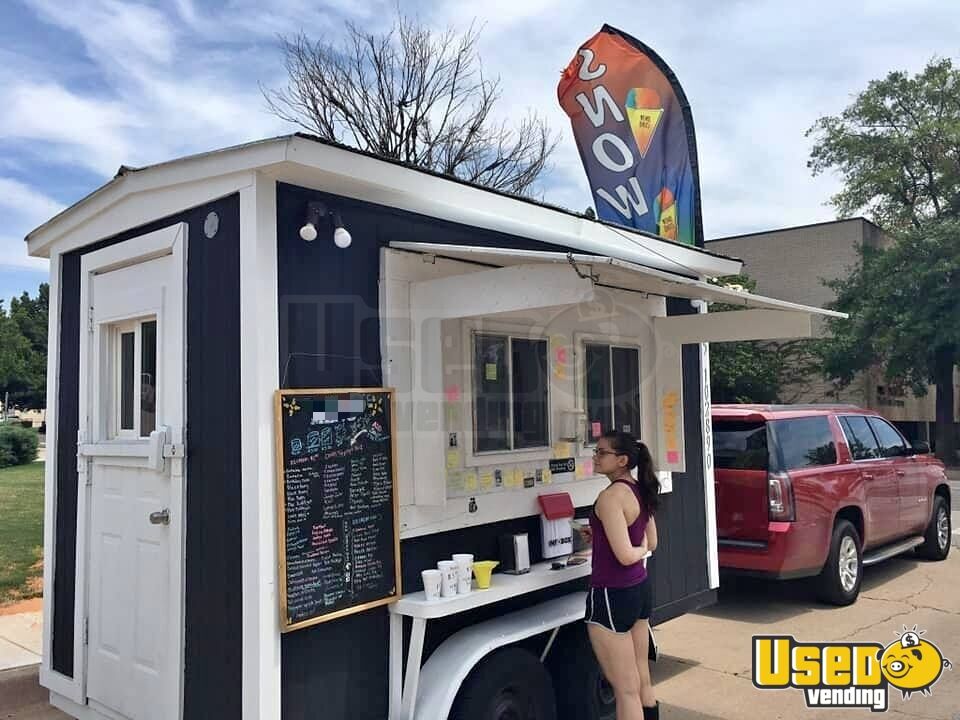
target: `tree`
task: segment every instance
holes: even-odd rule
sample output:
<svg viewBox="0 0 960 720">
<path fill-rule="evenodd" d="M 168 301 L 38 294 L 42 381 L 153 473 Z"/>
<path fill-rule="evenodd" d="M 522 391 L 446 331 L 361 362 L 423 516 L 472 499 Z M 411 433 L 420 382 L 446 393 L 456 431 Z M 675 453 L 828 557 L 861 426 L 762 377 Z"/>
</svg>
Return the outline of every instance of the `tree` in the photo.
<svg viewBox="0 0 960 720">
<path fill-rule="evenodd" d="M 286 88 L 279 90 L 262 89 L 271 112 L 328 141 L 345 142 L 366 151 L 503 191 L 524 195 L 531 194 L 558 140 L 536 113 L 529 113 L 515 129 L 494 119 L 493 109 L 500 96 L 500 81 L 483 76 L 476 45 L 480 33 L 472 26 L 462 34 L 451 29 L 439 34 L 407 17 L 399 16 L 389 32 L 373 35 L 347 22 L 347 38 L 340 47 L 321 41 L 312 43 L 305 33 L 280 39 L 289 78 Z"/>
<path fill-rule="evenodd" d="M 25 388 L 27 381 L 30 356 L 32 352 L 29 341 L 22 335 L 18 326 L 10 317 L 0 301 L 0 403 L 7 393 L 15 393 Z M 5 412 L 9 409 L 4 407 Z"/>
<path fill-rule="evenodd" d="M 913 230 L 901 235 L 896 243 L 888 249 L 861 248 L 861 264 L 849 277 L 829 283 L 838 294 L 834 307 L 851 315 L 847 320 L 831 318 L 827 325 L 834 339 L 826 344 L 823 369 L 843 382 L 849 382 L 857 371 L 879 364 L 889 382 L 909 385 L 916 396 L 926 395 L 928 383 L 936 386 L 936 449 L 938 458 L 952 464 L 956 457 L 956 437 L 953 426 L 954 404 L 953 368 L 960 359 L 960 220 L 940 220 L 926 223 L 923 230 Z"/>
<path fill-rule="evenodd" d="M 839 116 L 821 118 L 807 133 L 815 138 L 809 165 L 815 174 L 831 170 L 839 173 L 845 186 L 831 201 L 843 216 L 864 212 L 894 234 L 895 244 L 886 250 L 861 249 L 861 264 L 850 277 L 832 284 L 838 295 L 836 307 L 851 314 L 850 320 L 828 322 L 833 338 L 825 353 L 825 370 L 848 382 L 856 371 L 880 365 L 888 378 L 907 381 L 918 395 L 925 393 L 927 380 L 937 387 L 936 437 L 937 455 L 946 462 L 955 463 L 956 442 L 953 427 L 953 369 L 959 359 L 960 337 L 957 330 L 960 260 L 956 252 L 960 237 L 960 73 L 949 59 L 933 59 L 915 77 L 898 71 L 870 83 Z"/>
<path fill-rule="evenodd" d="M 759 403 L 792 402 L 802 399 L 804 385 L 819 373 L 820 360 L 816 350 L 818 341 L 803 339 L 787 341 L 743 341 L 710 343 L 711 401 L 717 403 Z M 749 292 L 755 291 L 756 282 L 744 274 L 715 279 L 716 284 L 742 288 Z M 734 305 L 716 304 L 710 307 L 712 312 L 736 311 L 743 308 Z M 793 388 L 789 397 L 783 394 Z"/>
<path fill-rule="evenodd" d="M 35 298 L 25 291 L 20 298 L 11 299 L 9 312 L 5 310 L 0 301 L 0 399 L 9 391 L 12 401 L 31 407 L 44 407 L 46 398 L 47 331 L 49 296 L 49 285 L 42 283 Z"/>
</svg>

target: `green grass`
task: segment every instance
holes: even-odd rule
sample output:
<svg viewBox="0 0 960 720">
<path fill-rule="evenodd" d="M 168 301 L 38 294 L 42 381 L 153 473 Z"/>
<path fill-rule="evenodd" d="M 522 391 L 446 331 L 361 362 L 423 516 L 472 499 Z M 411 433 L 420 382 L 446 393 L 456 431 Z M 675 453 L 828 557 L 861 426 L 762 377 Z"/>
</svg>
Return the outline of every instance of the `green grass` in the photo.
<svg viewBox="0 0 960 720">
<path fill-rule="evenodd" d="M 42 544 L 44 463 L 35 462 L 31 464 L 0 469 L 0 604 L 36 597 L 42 595 Z"/>
</svg>

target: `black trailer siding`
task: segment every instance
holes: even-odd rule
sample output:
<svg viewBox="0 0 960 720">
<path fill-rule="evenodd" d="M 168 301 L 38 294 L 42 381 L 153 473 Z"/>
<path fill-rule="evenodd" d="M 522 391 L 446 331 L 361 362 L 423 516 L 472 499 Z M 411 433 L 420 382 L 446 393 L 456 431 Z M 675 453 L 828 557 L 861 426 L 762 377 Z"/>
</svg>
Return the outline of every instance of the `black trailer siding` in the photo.
<svg viewBox="0 0 960 720">
<path fill-rule="evenodd" d="M 278 245 L 279 369 L 282 388 L 382 385 L 378 280 L 381 248 L 391 241 L 413 241 L 559 251 L 566 249 L 283 184 L 278 184 Z M 319 707 L 330 720 L 382 720 L 387 714 L 388 613 L 380 608 L 285 634 L 282 638 L 281 698 L 283 720 L 299 720 L 314 717 Z M 675 476 L 673 493 L 667 495 L 658 520 L 667 557 L 650 567 L 655 579 L 656 617 L 661 620 L 711 602 L 714 594 L 707 589 L 704 543 L 705 510 L 702 473 L 698 348 L 693 346 L 684 349 L 684 405 L 689 473 Z M 452 548 L 481 557 L 497 557 L 497 537 L 503 532 L 526 531 L 530 536 L 532 561 L 541 559 L 539 519 L 535 516 L 411 539 L 401 542 L 402 581 L 406 592 L 420 587 L 420 571 L 449 556 Z M 452 633 L 469 624 L 572 590 L 565 586 L 428 624 L 424 657 Z M 317 240 L 307 244 L 298 237 L 308 200 L 324 200 L 340 211 L 354 241 L 347 251 L 334 246 L 331 226 L 320 227 Z M 671 303 L 671 314 L 683 312 L 690 304 L 682 300 Z M 584 516 L 589 509 L 579 508 L 578 515 Z"/>
<path fill-rule="evenodd" d="M 82 255 L 176 223 L 188 223 L 187 316 L 187 407 L 188 437 L 186 509 L 186 597 L 184 718 L 241 717 L 242 618 L 241 613 L 241 510 L 239 340 L 239 196 L 233 195 L 126 232 L 63 256 L 61 283 L 57 431 L 55 579 L 53 605 L 53 669 L 64 674 L 73 676 L 74 628 L 77 489 L 76 446 L 79 411 L 80 260 Z M 204 220 L 210 211 L 216 211 L 220 219 L 219 233 L 211 240 L 203 235 Z"/>
<path fill-rule="evenodd" d="M 670 607 L 686 598 L 704 594 L 702 604 L 713 602 L 709 587 L 705 554 L 706 520 L 703 468 L 703 435 L 700 414 L 702 402 L 700 387 L 701 364 L 699 345 L 685 345 L 682 350 L 682 368 L 685 448 L 687 472 L 673 474 L 673 491 L 662 497 L 662 508 L 657 517 L 657 522 L 660 545 L 648 563 L 654 583 L 655 622 L 662 622 L 692 608 L 681 605 L 682 609 L 671 611 Z M 667 315 L 692 314 L 696 312 L 686 299 L 667 299 Z"/>
<path fill-rule="evenodd" d="M 58 367 L 56 478 L 54 569 L 51 667 L 58 672 L 73 678 L 75 634 L 74 630 L 78 492 L 77 451 L 77 436 L 79 425 L 79 399 L 80 253 L 69 253 L 61 258 L 58 355 Z"/>
</svg>

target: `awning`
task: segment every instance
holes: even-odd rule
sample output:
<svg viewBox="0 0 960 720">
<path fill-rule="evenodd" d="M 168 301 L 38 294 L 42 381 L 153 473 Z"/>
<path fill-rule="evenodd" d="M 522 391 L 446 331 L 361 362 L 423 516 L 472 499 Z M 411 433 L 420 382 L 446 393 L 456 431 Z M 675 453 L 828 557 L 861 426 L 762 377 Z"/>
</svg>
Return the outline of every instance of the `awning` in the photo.
<svg viewBox="0 0 960 720">
<path fill-rule="evenodd" d="M 390 242 L 390 248 L 496 267 L 537 264 L 565 264 L 591 278 L 598 286 L 663 296 L 703 300 L 709 303 L 721 303 L 749 308 L 786 311 L 832 317 L 847 317 L 841 313 L 714 285 L 700 280 L 632 263 L 608 256 L 521 250 L 498 247 L 484 247 L 412 242 Z"/>
</svg>

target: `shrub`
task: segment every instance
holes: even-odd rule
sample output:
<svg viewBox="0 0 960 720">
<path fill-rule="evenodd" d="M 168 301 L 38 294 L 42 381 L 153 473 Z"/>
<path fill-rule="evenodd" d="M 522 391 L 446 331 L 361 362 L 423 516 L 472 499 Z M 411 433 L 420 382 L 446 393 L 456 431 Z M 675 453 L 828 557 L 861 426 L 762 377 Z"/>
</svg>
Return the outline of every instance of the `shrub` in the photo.
<svg viewBox="0 0 960 720">
<path fill-rule="evenodd" d="M 12 423 L 0 424 L 0 467 L 27 464 L 36 459 L 39 439 L 36 431 Z"/>
</svg>

